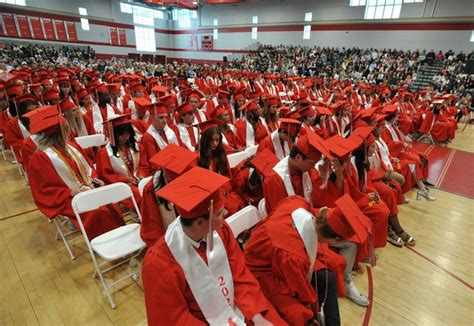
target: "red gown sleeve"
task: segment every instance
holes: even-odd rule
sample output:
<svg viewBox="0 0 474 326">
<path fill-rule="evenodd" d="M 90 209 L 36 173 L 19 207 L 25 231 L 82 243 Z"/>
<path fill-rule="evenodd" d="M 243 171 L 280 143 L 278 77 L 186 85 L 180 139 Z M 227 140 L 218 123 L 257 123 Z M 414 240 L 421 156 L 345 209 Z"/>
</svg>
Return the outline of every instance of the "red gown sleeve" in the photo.
<svg viewBox="0 0 474 326">
<path fill-rule="evenodd" d="M 138 176 L 142 177 L 146 177 L 151 176 L 152 172 L 150 168 L 149 160 L 145 151 L 145 149 L 142 143 L 138 143 L 138 145 L 140 153 L 139 165 L 138 170 Z"/>
<path fill-rule="evenodd" d="M 147 247 L 153 246 L 165 233 L 163 226 L 162 218 L 159 209 L 154 192 L 154 187 L 153 180 L 149 180 L 151 181 L 145 186 L 140 204 L 140 209 L 142 216 L 140 231 L 140 235 L 143 241 L 146 243 Z"/>
<path fill-rule="evenodd" d="M 100 179 L 102 179 L 106 184 L 110 184 L 114 183 L 119 182 L 129 183 L 129 178 L 118 174 L 115 172 L 111 164 L 108 156 L 107 149 L 104 147 L 98 151 L 96 158 L 96 169 L 98 173 Z"/>
<path fill-rule="evenodd" d="M 265 176 L 263 186 L 263 190 L 267 211 L 269 213 L 274 210 L 279 203 L 288 196 L 282 179 L 275 173 L 270 173 L 269 175 Z"/>
<path fill-rule="evenodd" d="M 154 139 L 150 134 L 146 133 L 144 133 L 140 141 L 143 146 L 144 152 L 147 160 L 149 160 L 160 150 L 156 143 Z"/>
</svg>

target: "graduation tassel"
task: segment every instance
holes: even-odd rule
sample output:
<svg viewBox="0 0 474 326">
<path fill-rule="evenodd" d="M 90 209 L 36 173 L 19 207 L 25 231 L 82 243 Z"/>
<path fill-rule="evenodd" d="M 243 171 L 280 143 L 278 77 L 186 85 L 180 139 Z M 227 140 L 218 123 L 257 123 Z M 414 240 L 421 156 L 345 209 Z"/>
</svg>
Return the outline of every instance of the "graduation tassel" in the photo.
<svg viewBox="0 0 474 326">
<path fill-rule="evenodd" d="M 214 200 L 211 200 L 210 202 L 209 215 L 209 229 L 208 242 L 208 246 L 209 252 L 212 252 L 213 248 L 213 227 L 212 223 L 213 217 L 213 204 Z"/>
</svg>

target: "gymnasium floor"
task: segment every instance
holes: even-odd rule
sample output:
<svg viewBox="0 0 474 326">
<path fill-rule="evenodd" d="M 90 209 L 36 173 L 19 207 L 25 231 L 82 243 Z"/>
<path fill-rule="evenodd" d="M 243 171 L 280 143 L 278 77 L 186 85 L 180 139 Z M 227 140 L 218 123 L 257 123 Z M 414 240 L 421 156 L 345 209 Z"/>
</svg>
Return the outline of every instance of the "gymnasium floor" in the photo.
<svg viewBox="0 0 474 326">
<path fill-rule="evenodd" d="M 93 266 L 82 240 L 73 247 L 78 259 L 71 261 L 62 242 L 55 240 L 55 228 L 37 211 L 25 182 L 14 165 L 0 158 L 0 280 L 0 325 L 41 325 L 73 324 L 104 325 L 113 324 L 126 325 L 147 324 L 140 280 L 138 286 L 131 280 L 123 283 L 112 292 L 118 306 L 115 310 L 111 309 L 98 280 L 92 278 Z M 341 314 L 343 325 L 361 325 L 368 321 L 372 325 L 474 325 L 474 249 L 474 200 L 448 192 L 433 189 L 437 202 L 415 201 L 415 192 L 409 193 L 410 203 L 401 207 L 399 216 L 404 226 L 418 241 L 413 250 L 405 248 L 400 249 L 388 244 L 386 248 L 377 251 L 378 265 L 373 271 L 373 306 L 368 309 L 361 308 L 344 299 L 340 300 Z M 474 126 L 470 124 L 463 133 L 460 125 L 456 138 L 448 147 L 474 153 Z M 364 266 L 354 280 L 362 292 L 368 293 L 368 273 Z M 459 174 L 474 170 L 474 161 L 466 160 Z"/>
</svg>

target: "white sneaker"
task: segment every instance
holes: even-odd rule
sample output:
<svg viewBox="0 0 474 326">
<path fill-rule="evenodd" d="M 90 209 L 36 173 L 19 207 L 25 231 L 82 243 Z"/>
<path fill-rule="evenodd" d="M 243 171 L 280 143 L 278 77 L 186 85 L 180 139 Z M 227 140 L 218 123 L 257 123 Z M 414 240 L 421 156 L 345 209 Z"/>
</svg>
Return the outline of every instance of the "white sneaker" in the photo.
<svg viewBox="0 0 474 326">
<path fill-rule="evenodd" d="M 350 282 L 345 284 L 346 297 L 355 303 L 360 306 L 365 307 L 369 306 L 369 302 L 368 298 L 361 294 L 356 287 L 353 281 Z"/>
</svg>

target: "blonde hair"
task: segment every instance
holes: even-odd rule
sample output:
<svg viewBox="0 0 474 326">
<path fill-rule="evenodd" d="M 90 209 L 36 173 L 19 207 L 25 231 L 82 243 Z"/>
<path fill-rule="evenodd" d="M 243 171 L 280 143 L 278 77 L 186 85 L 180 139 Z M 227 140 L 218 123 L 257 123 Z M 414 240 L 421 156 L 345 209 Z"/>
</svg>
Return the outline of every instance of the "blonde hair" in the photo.
<svg viewBox="0 0 474 326">
<path fill-rule="evenodd" d="M 64 124 L 60 126 L 56 126 L 57 130 L 52 133 L 45 133 L 43 132 L 38 134 L 38 150 L 40 151 L 50 147 L 56 146 L 65 147 L 66 143 L 69 138 L 70 128 L 68 123 L 64 123 Z"/>
<path fill-rule="evenodd" d="M 79 131 L 83 128 L 84 128 L 84 122 L 82 118 L 82 116 L 78 117 L 74 116 L 73 110 L 69 110 L 71 111 L 68 111 L 63 114 L 69 125 L 69 130 L 77 135 L 79 135 Z"/>
</svg>

